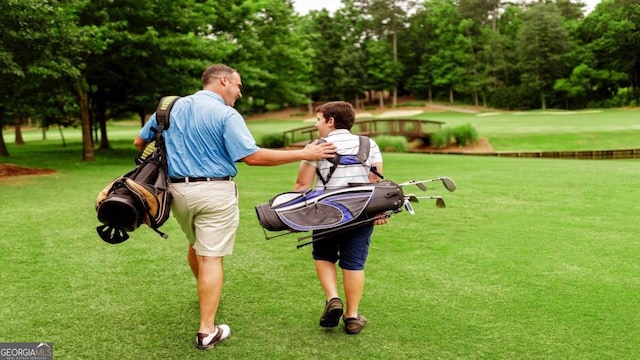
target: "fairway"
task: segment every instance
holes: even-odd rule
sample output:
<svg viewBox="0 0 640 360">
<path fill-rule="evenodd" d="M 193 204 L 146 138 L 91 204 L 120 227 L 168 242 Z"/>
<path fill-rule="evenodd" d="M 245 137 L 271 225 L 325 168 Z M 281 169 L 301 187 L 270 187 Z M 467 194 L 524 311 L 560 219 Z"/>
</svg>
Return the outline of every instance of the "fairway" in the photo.
<svg viewBox="0 0 640 360">
<path fill-rule="evenodd" d="M 1 257 L 0 342 L 53 342 L 55 359 L 480 359 L 635 359 L 640 357 L 640 227 L 637 220 L 640 210 L 640 162 L 636 160 L 594 161 L 384 153 L 386 178 L 398 182 L 450 175 L 459 189 L 449 194 L 440 183 L 428 183 L 428 195 L 443 195 L 448 206 L 442 210 L 426 199 L 414 205 L 415 216 L 404 211 L 391 217 L 389 224 L 375 228 L 367 270 L 367 282 L 360 310 L 370 322 L 360 335 L 347 337 L 341 327 L 327 332 L 317 325 L 324 299 L 313 268 L 309 246 L 296 250 L 296 234 L 266 241 L 253 208 L 276 194 L 293 189 L 298 164 L 266 168 L 239 166 L 238 186 L 240 195 L 241 221 L 234 254 L 225 259 L 226 280 L 217 321 L 231 325 L 232 337 L 208 353 L 196 349 L 192 341 L 198 325 L 198 306 L 195 282 L 186 262 L 187 243 L 173 218 L 161 229 L 171 236 L 166 241 L 145 226 L 137 230 L 121 245 L 106 245 L 96 234 L 95 196 L 107 182 L 132 168 L 135 152 L 130 143 L 136 130 L 122 131 L 112 138 L 115 150 L 98 153 L 93 163 L 79 162 L 80 146 L 76 139 L 63 149 L 57 140 L 39 141 L 35 132 L 25 147 L 8 146 L 13 157 L 1 161 L 58 170 L 55 175 L 0 178 L 0 251 Z"/>
</svg>

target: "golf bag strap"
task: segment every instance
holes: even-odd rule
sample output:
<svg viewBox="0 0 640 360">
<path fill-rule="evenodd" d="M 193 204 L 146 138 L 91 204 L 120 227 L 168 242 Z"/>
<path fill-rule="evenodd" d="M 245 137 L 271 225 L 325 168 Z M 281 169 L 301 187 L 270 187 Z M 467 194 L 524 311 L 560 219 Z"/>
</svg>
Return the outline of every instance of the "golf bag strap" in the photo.
<svg viewBox="0 0 640 360">
<path fill-rule="evenodd" d="M 370 145 L 369 138 L 365 136 L 359 135 L 359 145 L 358 152 L 356 156 L 359 162 L 364 166 L 364 165 L 369 157 L 370 151 Z M 342 155 L 337 153 L 336 153 L 334 158 L 330 160 L 332 164 L 326 179 L 322 175 L 319 169 L 316 167 L 316 174 L 319 180 L 326 186 L 329 181 L 336 170 L 340 162 Z M 382 177 L 374 167 L 372 172 L 381 178 Z"/>
<path fill-rule="evenodd" d="M 175 103 L 180 97 L 178 96 L 166 96 L 161 98 L 157 107 L 156 112 L 156 119 L 158 126 L 158 131 L 160 132 L 169 128 L 170 127 L 169 116 L 171 109 Z"/>
</svg>

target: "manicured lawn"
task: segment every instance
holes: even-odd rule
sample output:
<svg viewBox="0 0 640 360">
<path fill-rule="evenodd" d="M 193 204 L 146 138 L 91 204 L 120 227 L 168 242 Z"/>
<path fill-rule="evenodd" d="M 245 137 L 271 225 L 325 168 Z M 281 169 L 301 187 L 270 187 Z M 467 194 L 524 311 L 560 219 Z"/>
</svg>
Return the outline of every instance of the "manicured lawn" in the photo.
<svg viewBox="0 0 640 360">
<path fill-rule="evenodd" d="M 68 147 L 63 149 L 52 131 L 47 141 L 40 141 L 40 132 L 26 133 L 27 146 L 8 146 L 12 156 L 0 161 L 21 165 L 57 169 L 57 175 L 0 179 L 0 284 L 0 342 L 53 342 L 55 359 L 398 359 L 637 359 L 640 355 L 640 247 L 638 217 L 640 210 L 640 162 L 636 160 L 566 160 L 408 154 L 385 154 L 385 175 L 396 182 L 448 175 L 456 181 L 459 190 L 450 194 L 437 183 L 430 184 L 427 194 L 444 195 L 448 207 L 440 209 L 427 200 L 415 205 L 414 217 L 405 212 L 392 216 L 389 224 L 376 229 L 367 268 L 367 283 L 360 311 L 371 321 L 359 336 L 346 336 L 341 327 L 329 332 L 317 326 L 324 299 L 313 269 L 309 246 L 296 250 L 296 234 L 266 241 L 253 207 L 294 186 L 297 164 L 268 168 L 248 167 L 242 164 L 236 181 L 240 192 L 241 222 L 234 254 L 225 259 L 226 281 L 218 321 L 231 325 L 232 337 L 210 352 L 197 351 L 192 341 L 199 322 L 195 282 L 186 263 L 186 242 L 173 218 L 162 229 L 171 236 L 166 241 L 145 226 L 135 231 L 127 242 L 112 246 L 101 241 L 95 232 L 97 222 L 93 201 L 106 182 L 132 168 L 135 152 L 131 145 L 136 125 L 118 125 L 109 135 L 115 150 L 96 153 L 96 162 L 81 163 L 79 137 L 68 133 Z M 615 135 L 614 126 L 632 127 L 618 114 L 620 123 L 601 128 L 603 138 Z M 454 115 L 446 123 L 466 123 L 469 119 Z M 517 136 L 517 125 L 505 138 Z M 551 126 L 546 137 L 556 136 Z M 599 127 L 595 120 L 586 129 Z"/>
</svg>

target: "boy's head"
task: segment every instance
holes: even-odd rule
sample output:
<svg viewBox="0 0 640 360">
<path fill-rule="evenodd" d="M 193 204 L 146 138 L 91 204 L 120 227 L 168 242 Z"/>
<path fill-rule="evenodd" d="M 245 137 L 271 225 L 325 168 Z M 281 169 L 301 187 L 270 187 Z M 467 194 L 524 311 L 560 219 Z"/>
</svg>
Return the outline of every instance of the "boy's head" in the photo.
<svg viewBox="0 0 640 360">
<path fill-rule="evenodd" d="M 350 130 L 355 122 L 355 111 L 350 103 L 343 101 L 331 101 L 333 102 L 328 102 L 321 105 L 316 108 L 316 115 L 322 114 L 325 122 L 329 122 L 333 118 L 333 127 L 336 129 L 345 129 Z"/>
</svg>

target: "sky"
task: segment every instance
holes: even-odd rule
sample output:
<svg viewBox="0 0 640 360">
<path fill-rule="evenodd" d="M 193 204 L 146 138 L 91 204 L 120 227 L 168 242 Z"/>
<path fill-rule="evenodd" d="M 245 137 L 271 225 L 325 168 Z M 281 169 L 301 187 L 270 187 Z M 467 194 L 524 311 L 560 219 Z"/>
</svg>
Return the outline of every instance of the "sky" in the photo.
<svg viewBox="0 0 640 360">
<path fill-rule="evenodd" d="M 341 7 L 341 0 L 293 0 L 294 8 L 297 12 L 301 14 L 305 14 L 312 10 L 319 10 L 325 8 L 331 12 Z M 599 0 L 581 0 L 587 5 L 586 9 L 588 13 L 589 12 L 594 9 L 596 5 L 601 1 Z"/>
</svg>

